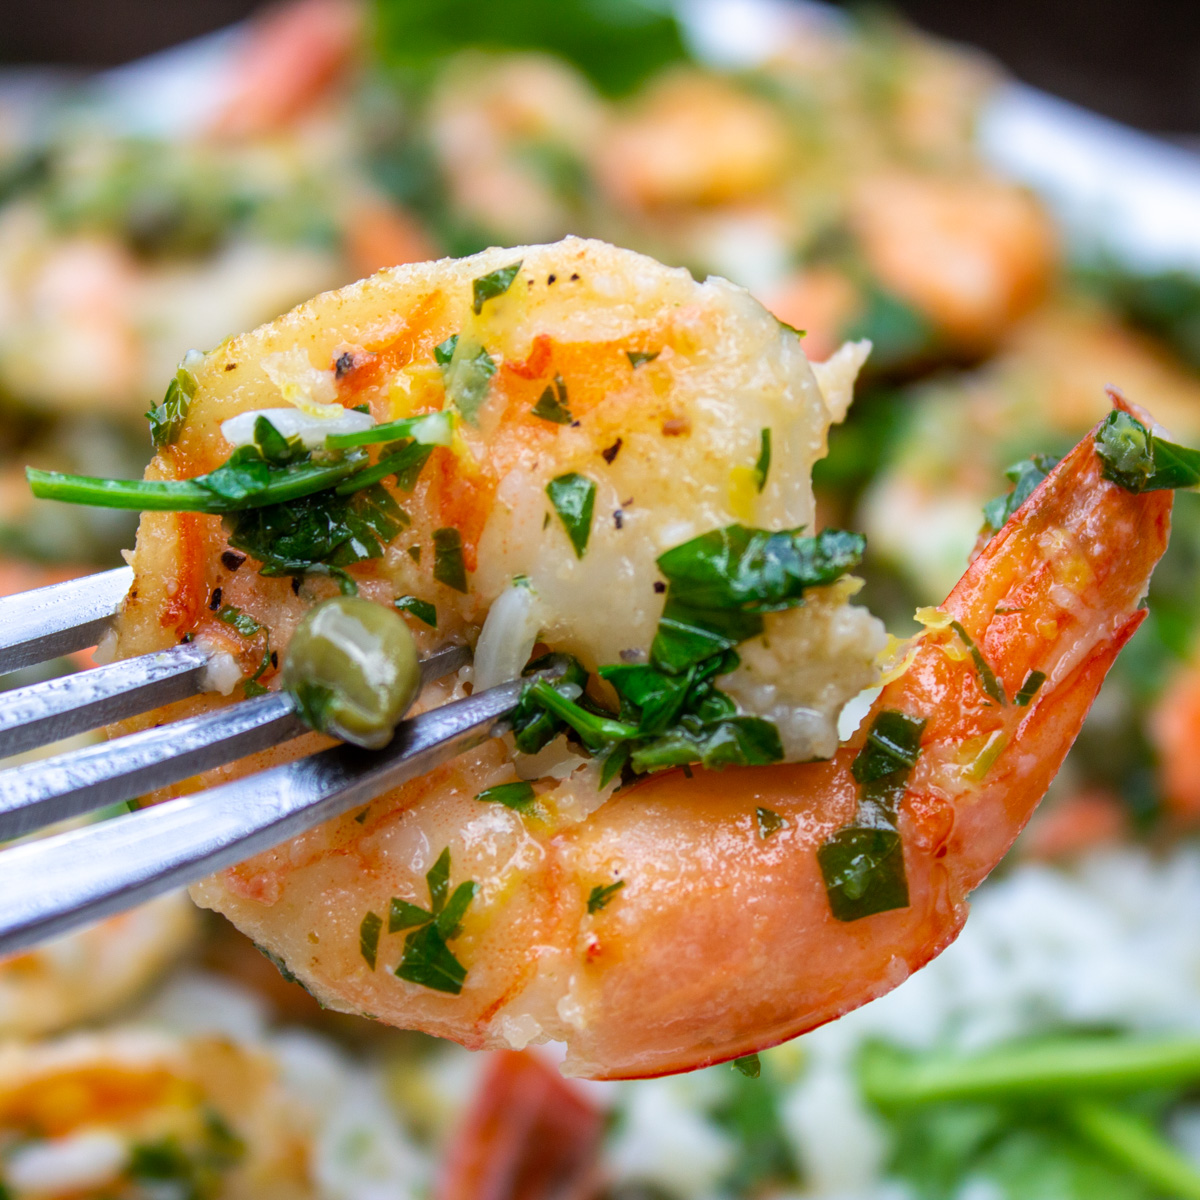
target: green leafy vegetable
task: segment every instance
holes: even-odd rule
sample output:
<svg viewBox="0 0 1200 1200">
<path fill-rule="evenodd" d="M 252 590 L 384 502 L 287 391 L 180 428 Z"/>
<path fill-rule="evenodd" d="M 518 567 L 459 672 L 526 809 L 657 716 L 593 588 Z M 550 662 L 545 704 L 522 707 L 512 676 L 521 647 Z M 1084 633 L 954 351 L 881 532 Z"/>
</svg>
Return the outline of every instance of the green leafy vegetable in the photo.
<svg viewBox="0 0 1200 1200">
<path fill-rule="evenodd" d="M 459 592 L 466 593 L 468 589 L 466 572 L 462 549 L 461 536 L 458 530 L 447 527 L 436 530 L 433 534 L 434 552 L 434 568 L 433 573 L 435 580 Z"/>
<path fill-rule="evenodd" d="M 650 653 L 653 664 L 663 670 L 674 674 L 763 632 L 763 614 L 797 606 L 808 588 L 829 584 L 860 562 L 866 542 L 861 535 L 828 529 L 813 537 L 804 537 L 800 530 L 775 533 L 734 525 L 703 535 L 665 553 L 656 561 L 668 582 L 666 603 Z"/>
<path fill-rule="evenodd" d="M 1056 466 L 1060 460 L 1056 457 L 1044 454 L 1036 454 L 1031 458 L 1013 465 L 1006 470 L 1005 476 L 1016 485 L 1010 492 L 994 498 L 984 506 L 984 531 L 992 533 L 998 532 Z"/>
<path fill-rule="evenodd" d="M 1135 494 L 1156 490 L 1194 487 L 1200 484 L 1200 451 L 1177 445 L 1154 435 L 1132 416 L 1120 410 L 1113 410 L 1105 420 L 1096 437 L 1096 451 L 1102 461 L 1104 477 L 1126 490 Z"/>
<path fill-rule="evenodd" d="M 554 382 L 546 387 L 531 411 L 534 415 L 553 423 L 565 425 L 570 424 L 573 418 L 568 406 L 566 385 L 560 376 L 556 375 Z"/>
<path fill-rule="evenodd" d="M 376 425 L 366 430 L 326 437 L 326 446 L 330 449 L 339 449 L 411 438 L 415 442 L 423 446 L 450 445 L 453 439 L 454 413 L 445 410 Z"/>
<path fill-rule="evenodd" d="M 952 620 L 951 627 L 969 651 L 979 676 L 981 686 L 985 693 L 999 704 L 1003 706 L 1007 704 L 1007 698 L 1002 684 L 979 648 L 959 621 Z"/>
<path fill-rule="evenodd" d="M 360 925 L 360 951 L 363 958 L 371 970 L 375 970 L 377 961 L 378 945 L 383 923 L 379 915 L 369 910 L 365 915 Z"/>
<path fill-rule="evenodd" d="M 398 898 L 392 898 L 388 928 L 390 933 L 408 929 L 402 959 L 394 973 L 401 979 L 450 994 L 460 994 L 467 972 L 446 944 L 459 934 L 462 919 L 478 888 L 472 880 L 461 883 L 451 894 L 449 890 L 450 854 L 448 846 L 438 858 L 426 877 L 430 898 L 430 911 Z"/>
<path fill-rule="evenodd" d="M 516 748 L 525 754 L 535 754 L 569 726 L 534 697 L 525 689 L 510 719 Z M 551 654 L 542 656 L 528 664 L 523 674 L 530 675 L 543 671 L 558 670 L 558 677 L 551 682 L 551 686 L 567 699 L 578 697 L 587 685 L 588 673 L 573 656 L 562 654 Z"/>
<path fill-rule="evenodd" d="M 774 811 L 764 807 L 756 807 L 756 819 L 759 835 L 764 841 L 774 834 L 788 826 L 787 820 Z"/>
<path fill-rule="evenodd" d="M 755 1079 L 759 1078 L 761 1073 L 761 1064 L 758 1054 L 754 1053 L 735 1059 L 732 1064 L 733 1068 L 745 1077 Z"/>
<path fill-rule="evenodd" d="M 625 880 L 618 880 L 611 884 L 594 886 L 590 891 L 587 902 L 587 910 L 589 914 L 594 914 L 604 909 L 619 891 L 625 887 Z"/>
<path fill-rule="evenodd" d="M 754 469 L 757 491 L 761 493 L 765 486 L 768 478 L 771 462 L 771 431 L 768 427 L 761 430 L 760 453 Z"/>
<path fill-rule="evenodd" d="M 636 369 L 642 365 L 653 361 L 660 355 L 659 351 L 652 352 L 638 351 L 627 351 L 626 355 L 632 367 Z"/>
<path fill-rule="evenodd" d="M 521 268 L 523 262 L 519 261 L 476 278 L 473 282 L 473 313 L 480 315 L 484 304 L 489 300 L 500 296 L 510 288 Z"/>
<path fill-rule="evenodd" d="M 546 491 L 566 531 L 578 558 L 584 557 L 590 535 L 596 490 L 595 482 L 577 473 L 571 472 L 554 478 L 546 487 Z"/>
<path fill-rule="evenodd" d="M 400 611 L 410 612 L 416 618 L 432 628 L 437 628 L 437 615 L 435 606 L 412 595 L 406 595 L 396 599 L 393 605 Z"/>
<path fill-rule="evenodd" d="M 1018 706 L 1027 706 L 1047 679 L 1045 673 L 1037 670 L 1031 670 L 1014 698 L 1015 702 Z"/>
<path fill-rule="evenodd" d="M 149 423 L 154 449 L 159 451 L 177 440 L 185 424 L 191 401 L 196 393 L 197 383 L 191 372 L 181 365 L 169 384 L 162 402 L 145 414 Z"/>
<path fill-rule="evenodd" d="M 459 334 L 455 333 L 451 335 L 441 343 L 434 348 L 434 359 L 438 366 L 443 368 L 448 367 L 452 360 L 459 340 Z"/>
<path fill-rule="evenodd" d="M 482 790 L 476 797 L 478 801 L 499 803 L 515 811 L 526 811 L 535 799 L 535 792 L 532 784 L 524 781 L 516 781 L 498 785 Z"/>
</svg>

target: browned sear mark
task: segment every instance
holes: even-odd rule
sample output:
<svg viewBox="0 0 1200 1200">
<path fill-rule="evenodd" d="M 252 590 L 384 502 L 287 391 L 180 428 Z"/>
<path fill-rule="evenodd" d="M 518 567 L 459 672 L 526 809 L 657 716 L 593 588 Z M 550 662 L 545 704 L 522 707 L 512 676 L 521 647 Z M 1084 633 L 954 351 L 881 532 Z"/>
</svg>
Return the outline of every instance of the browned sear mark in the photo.
<svg viewBox="0 0 1200 1200">
<path fill-rule="evenodd" d="M 664 436 L 671 437 L 685 436 L 691 432 L 691 421 L 686 417 L 672 417 L 663 421 L 662 432 Z"/>
</svg>

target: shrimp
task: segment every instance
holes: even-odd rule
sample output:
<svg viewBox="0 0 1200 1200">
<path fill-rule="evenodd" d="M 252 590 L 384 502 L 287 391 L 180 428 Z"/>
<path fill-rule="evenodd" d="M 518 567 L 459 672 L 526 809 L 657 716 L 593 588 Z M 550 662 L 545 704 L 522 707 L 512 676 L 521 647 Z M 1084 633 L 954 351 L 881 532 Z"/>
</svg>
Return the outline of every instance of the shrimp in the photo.
<svg viewBox="0 0 1200 1200">
<path fill-rule="evenodd" d="M 299 1200 L 319 1194 L 309 1170 L 314 1116 L 282 1088 L 276 1062 L 264 1051 L 213 1038 L 180 1038 L 140 1030 L 81 1035 L 43 1043 L 10 1042 L 0 1049 L 0 1143 L 6 1148 L 0 1179 L 12 1196 L 69 1196 L 81 1199 L 139 1193 L 138 1187 L 170 1186 L 225 1200 Z"/>
<path fill-rule="evenodd" d="M 1090 437 L 1072 453 L 975 560 L 851 743 L 838 747 L 835 719 L 844 702 L 877 679 L 883 627 L 851 601 L 852 577 L 811 588 L 802 607 L 769 614 L 719 683 L 741 708 L 777 725 L 784 762 L 769 766 L 664 771 L 620 789 L 562 738 L 530 756 L 499 737 L 381 798 L 197 885 L 194 898 L 220 911 L 283 962 L 325 1004 L 484 1048 L 564 1040 L 566 1073 L 607 1079 L 679 1072 L 750 1053 L 826 1022 L 892 988 L 951 942 L 966 918 L 966 897 L 1005 852 L 1055 774 L 1112 659 L 1144 616 L 1137 605 L 1168 536 L 1169 494 L 1130 495 L 1104 480 Z M 477 686 L 517 676 L 536 643 L 574 654 L 585 664 L 645 662 L 665 603 L 655 560 L 666 550 L 737 521 L 779 530 L 814 523 L 810 470 L 846 405 L 862 346 L 811 367 L 796 338 L 742 290 L 597 243 L 570 239 L 553 246 L 488 251 L 469 260 L 395 268 L 318 300 L 213 352 L 195 371 L 196 392 L 179 438 L 150 465 L 150 479 L 180 479 L 217 467 L 228 455 L 227 418 L 280 404 L 367 406 L 381 420 L 453 406 L 469 412 L 402 499 L 407 520 L 378 555 L 346 568 L 361 595 L 385 603 L 411 594 L 435 606 L 436 632 L 412 625 L 424 647 L 450 636 L 476 642 Z M 250 673 L 286 641 L 312 600 L 337 590 L 327 577 L 263 578 L 215 516 L 149 512 L 138 535 L 134 582 L 109 651 L 126 655 L 163 647 L 190 633 Z M 876 912 L 855 912 L 876 851 L 857 853 L 860 763 L 876 721 L 924 729 L 891 834 L 891 900 Z M 450 983 L 419 968 L 420 914 L 454 889 Z M 590 482 L 586 537 L 548 499 L 566 476 Z M 208 775 L 209 783 L 306 752 L 315 736 Z M 510 808 L 483 793 L 528 779 L 534 803 Z M 228 604 L 253 617 L 259 632 L 241 635 L 216 614 Z M 424 698 L 433 704 L 467 686 L 463 676 Z M 178 706 L 180 713 L 226 702 L 210 695 Z"/>
</svg>

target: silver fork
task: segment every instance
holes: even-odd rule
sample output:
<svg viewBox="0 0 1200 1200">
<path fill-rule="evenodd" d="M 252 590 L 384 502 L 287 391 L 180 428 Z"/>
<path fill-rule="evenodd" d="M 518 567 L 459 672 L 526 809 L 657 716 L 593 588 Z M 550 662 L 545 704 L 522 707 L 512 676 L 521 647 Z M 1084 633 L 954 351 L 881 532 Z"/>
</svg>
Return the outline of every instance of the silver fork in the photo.
<svg viewBox="0 0 1200 1200">
<path fill-rule="evenodd" d="M 11 953 L 121 910 L 249 857 L 422 773 L 501 731 L 522 690 L 518 680 L 403 720 L 389 746 L 376 752 L 340 745 L 208 790 L 0 851 L 0 954 Z M 0 842 L 179 781 L 204 770 L 293 738 L 305 730 L 287 693 L 271 693 L 190 718 L 0 771 Z M 202 646 L 186 645 L 0 693 L 0 758 L 195 694 L 208 658 Z M 0 673 L 94 645 L 107 628 L 133 577 L 125 568 L 0 599 Z M 421 661 L 423 685 L 469 663 L 468 648 L 449 645 Z"/>
</svg>

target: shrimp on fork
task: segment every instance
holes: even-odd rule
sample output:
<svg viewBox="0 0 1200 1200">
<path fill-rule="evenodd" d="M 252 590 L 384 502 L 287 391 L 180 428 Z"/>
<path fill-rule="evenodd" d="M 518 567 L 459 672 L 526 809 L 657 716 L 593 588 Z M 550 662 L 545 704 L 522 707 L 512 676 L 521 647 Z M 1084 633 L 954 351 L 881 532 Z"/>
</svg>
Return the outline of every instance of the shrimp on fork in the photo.
<svg viewBox="0 0 1200 1200">
<path fill-rule="evenodd" d="M 763 624 L 734 638 L 740 660 L 709 661 L 722 723 L 693 709 L 657 765 L 705 761 L 670 755 L 720 725 L 720 764 L 742 733 L 774 722 L 770 754 L 733 746 L 745 764 L 615 776 L 560 737 L 534 752 L 498 737 L 417 779 L 196 886 L 195 899 L 226 914 L 328 1006 L 450 1038 L 474 1049 L 565 1041 L 565 1071 L 602 1079 L 680 1072 L 748 1054 L 806 1031 L 888 991 L 950 944 L 965 922 L 968 897 L 1018 835 L 1065 756 L 1110 664 L 1144 617 L 1139 603 L 1169 534 L 1170 492 L 1131 493 L 1107 480 L 1091 434 L 1065 459 L 984 548 L 886 685 L 858 734 L 837 746 L 836 710 L 878 674 L 870 667 L 884 631 L 852 596 L 845 563 L 805 587 L 802 606 L 759 609 Z M 362 599 L 426 613 L 419 636 L 477 641 L 475 687 L 518 676 L 536 640 L 603 674 L 586 698 L 550 690 L 556 710 L 596 720 L 616 673 L 655 660 L 672 554 L 707 539 L 773 538 L 796 554 L 817 554 L 809 469 L 842 411 L 861 349 L 810 368 L 795 336 L 740 290 L 716 278 L 704 283 L 603 243 L 568 241 L 386 271 L 222 346 L 197 366 L 185 423 L 151 468 L 152 480 L 187 480 L 224 462 L 238 417 L 310 387 L 339 421 L 395 420 L 470 403 L 472 416 L 429 451 L 426 474 L 398 486 L 405 511 L 382 547 L 346 567 Z M 296 625 L 334 582 L 276 557 L 272 577 L 255 572 L 254 547 L 284 522 L 263 518 L 249 540 L 215 514 L 147 514 L 115 648 L 128 655 L 193 637 L 211 642 L 268 683 Z M 219 772 L 219 779 L 307 751 L 304 739 Z M 632 737 L 625 703 L 603 736 Z M 564 516 L 555 489 L 588 497 Z"/>
</svg>

